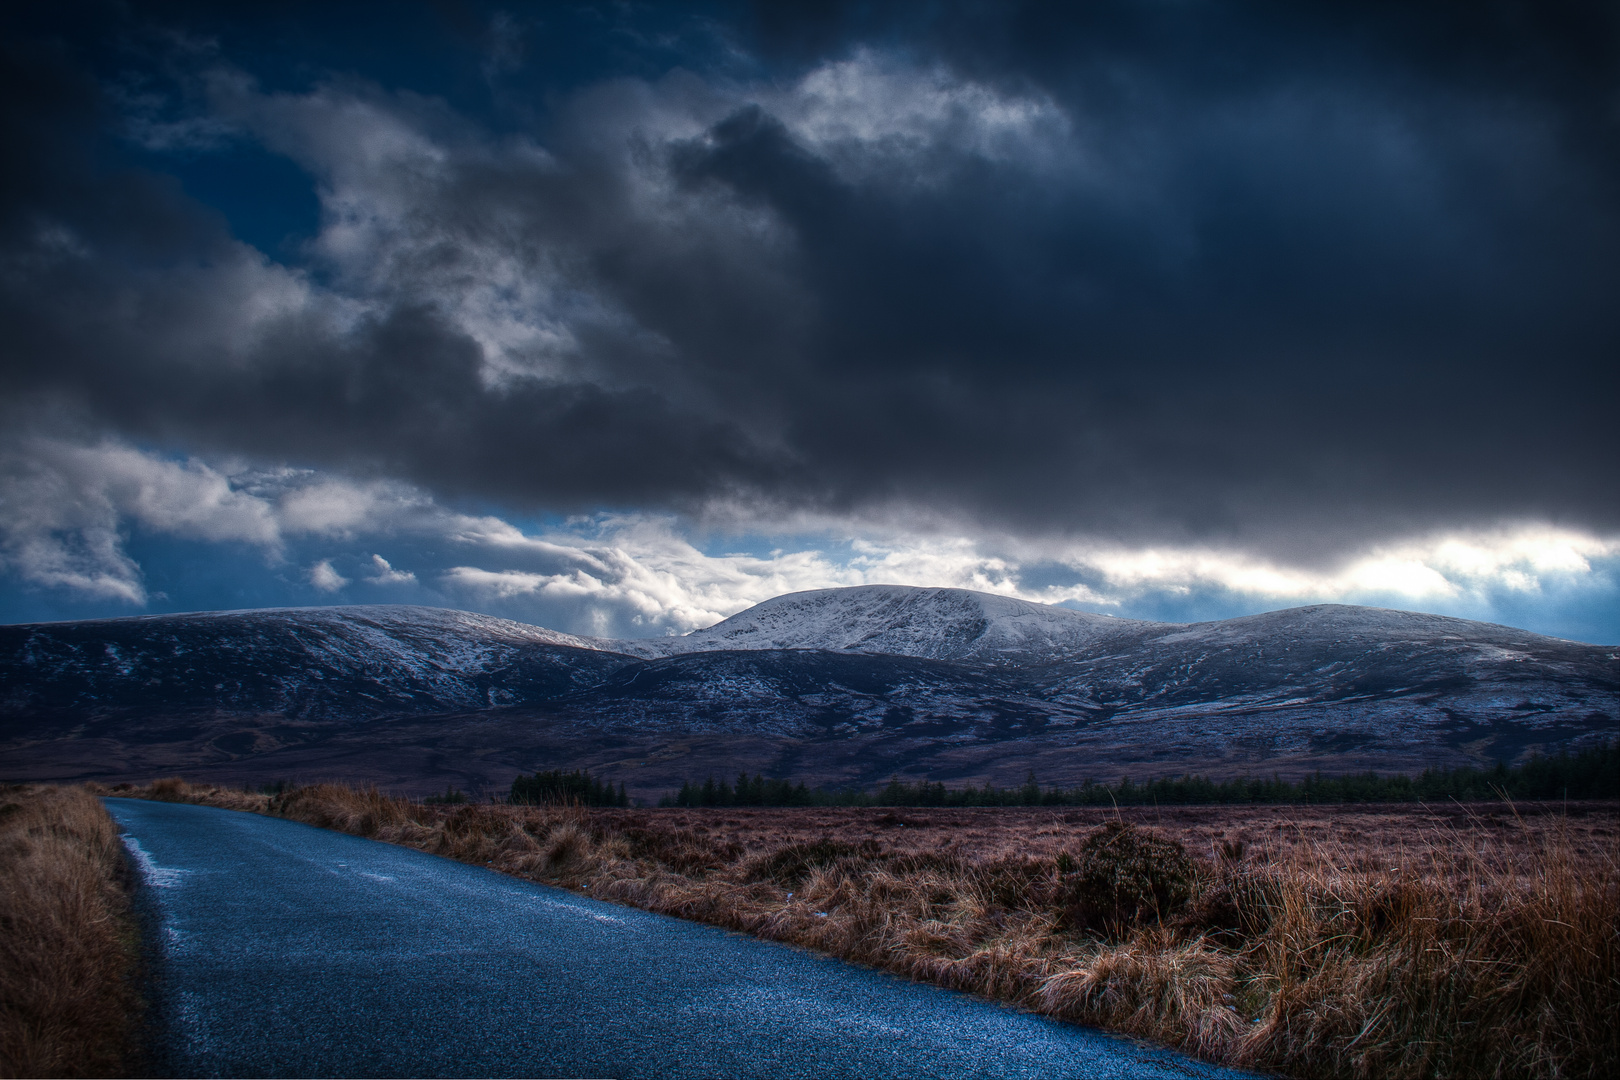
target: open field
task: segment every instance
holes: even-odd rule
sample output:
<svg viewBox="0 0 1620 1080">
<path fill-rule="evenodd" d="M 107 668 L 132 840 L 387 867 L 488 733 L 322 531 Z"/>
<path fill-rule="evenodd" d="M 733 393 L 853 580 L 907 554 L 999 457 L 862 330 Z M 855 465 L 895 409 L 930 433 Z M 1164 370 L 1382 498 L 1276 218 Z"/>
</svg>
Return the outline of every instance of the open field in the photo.
<svg viewBox="0 0 1620 1080">
<path fill-rule="evenodd" d="M 1419 807 L 1187 807 L 1114 811 L 809 809 L 587 810 L 578 807 L 436 806 L 326 784 L 266 795 L 169 781 L 114 793 L 198 802 L 269 813 L 414 847 L 627 904 L 792 943 L 1067 1019 L 1160 1040 L 1212 1060 L 1307 1076 L 1604 1076 L 1614 1067 L 1620 1019 L 1620 805 Z"/>
<path fill-rule="evenodd" d="M 139 937 L 126 892 L 127 868 L 116 828 L 98 800 L 83 788 L 0 786 L 0 1077 L 127 1076 L 138 1063 L 138 1027 L 141 1003 L 133 983 L 139 959 Z"/>
<path fill-rule="evenodd" d="M 717 842 L 762 848 L 809 842 L 825 836 L 846 842 L 877 841 L 886 851 L 923 853 L 946 849 L 961 857 L 980 862 L 1017 858 L 1053 859 L 1089 831 L 1117 818 L 1158 832 L 1183 844 L 1189 852 L 1209 860 L 1221 858 L 1220 844 L 1240 844 L 1266 861 L 1377 873 L 1399 867 L 1429 873 L 1454 873 L 1473 865 L 1457 857 L 1467 848 L 1506 867 L 1523 866 L 1526 854 L 1564 843 L 1574 859 L 1600 864 L 1620 851 L 1620 803 L 1521 804 L 1204 806 L 1093 808 L 750 808 L 666 809 L 653 812 L 665 827 L 692 830 Z M 592 813 L 606 822 L 620 817 L 630 827 L 649 812 L 600 810 Z"/>
</svg>

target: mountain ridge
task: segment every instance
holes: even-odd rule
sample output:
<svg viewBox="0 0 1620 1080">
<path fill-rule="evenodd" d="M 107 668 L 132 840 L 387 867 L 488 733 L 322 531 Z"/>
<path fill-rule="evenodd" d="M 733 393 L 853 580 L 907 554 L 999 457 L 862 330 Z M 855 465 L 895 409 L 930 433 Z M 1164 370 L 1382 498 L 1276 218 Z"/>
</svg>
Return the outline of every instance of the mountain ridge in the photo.
<svg viewBox="0 0 1620 1080">
<path fill-rule="evenodd" d="M 470 612 L 385 605 L 211 612 L 0 626 L 0 763 L 14 777 L 123 776 L 170 766 L 249 778 L 276 772 L 358 775 L 395 786 L 423 775 L 497 784 L 518 768 L 585 765 L 629 775 L 632 789 L 713 763 L 850 783 L 903 775 L 983 780 L 1034 767 L 1050 782 L 1128 772 L 1409 768 L 1552 751 L 1613 733 L 1620 708 L 1618 651 L 1486 623 L 1386 609 L 1317 605 L 1187 625 L 1125 620 L 964 590 L 872 586 L 785 594 L 681 639 L 591 639 Z"/>
</svg>

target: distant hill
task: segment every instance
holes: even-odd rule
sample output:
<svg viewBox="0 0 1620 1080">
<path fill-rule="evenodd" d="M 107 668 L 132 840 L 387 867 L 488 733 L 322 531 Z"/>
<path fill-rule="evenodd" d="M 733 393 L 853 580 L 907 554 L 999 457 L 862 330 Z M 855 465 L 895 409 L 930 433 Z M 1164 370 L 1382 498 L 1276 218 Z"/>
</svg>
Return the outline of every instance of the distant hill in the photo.
<svg viewBox="0 0 1620 1080">
<path fill-rule="evenodd" d="M 877 783 L 895 772 L 908 778 L 1016 783 L 1032 768 L 1045 783 L 1182 773 L 1408 770 L 1434 764 L 1512 760 L 1612 736 L 1620 725 L 1620 658 L 1616 651 L 1462 619 L 1328 604 L 1200 624 L 1167 624 L 1118 619 L 965 590 L 871 586 L 787 594 L 682 638 L 612 641 L 577 637 L 489 616 L 419 607 L 336 607 L 172 615 L 0 627 L 0 779 L 144 778 L 170 772 L 246 782 L 334 777 L 406 789 L 503 787 L 518 770 L 588 766 L 648 795 L 686 777 L 741 768 L 825 783 Z"/>
</svg>

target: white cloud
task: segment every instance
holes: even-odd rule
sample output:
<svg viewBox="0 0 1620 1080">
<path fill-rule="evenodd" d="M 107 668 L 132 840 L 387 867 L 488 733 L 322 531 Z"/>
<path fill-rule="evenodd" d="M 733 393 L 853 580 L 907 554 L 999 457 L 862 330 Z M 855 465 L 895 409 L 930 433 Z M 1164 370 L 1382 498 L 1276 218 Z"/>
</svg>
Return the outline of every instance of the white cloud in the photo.
<svg viewBox="0 0 1620 1080">
<path fill-rule="evenodd" d="M 1328 570 L 1287 566 L 1248 553 L 1204 548 L 1073 549 L 1058 555 L 1056 561 L 1104 581 L 1094 596 L 1124 599 L 1150 592 L 1181 594 L 1218 590 L 1277 604 L 1333 601 L 1410 603 L 1459 610 L 1484 610 L 1498 592 L 1534 593 L 1551 586 L 1577 584 L 1598 575 L 1592 561 L 1620 557 L 1620 538 L 1606 538 L 1540 525 L 1528 524 L 1494 530 L 1439 533 L 1372 547 Z"/>
<path fill-rule="evenodd" d="M 373 554 L 371 558 L 373 566 L 375 572 L 367 577 L 366 581 L 372 584 L 388 586 L 401 585 L 414 585 L 417 580 L 414 572 L 400 571 L 393 568 L 389 562 L 380 555 Z"/>
<path fill-rule="evenodd" d="M 1252 610 L 1321 602 L 1392 604 L 1488 619 L 1496 593 L 1546 585 L 1598 587 L 1604 584 L 1592 559 L 1620 557 L 1620 542 L 1531 526 L 1491 533 L 1435 535 L 1368 551 L 1335 569 L 1312 571 L 1241 552 L 1191 548 L 1096 548 L 1071 545 L 1056 552 L 1007 542 L 1001 551 L 976 539 L 905 536 L 853 540 L 842 557 L 816 547 L 761 555 L 703 553 L 668 518 L 604 516 L 538 537 L 486 519 L 460 537 L 480 554 L 480 565 L 461 564 L 446 571 L 441 584 L 448 595 L 472 606 L 500 603 L 520 617 L 572 619 L 564 628 L 589 633 L 678 633 L 710 624 L 773 596 L 799 590 L 876 583 L 965 588 L 1103 611 L 1121 611 L 1139 602 L 1216 595 L 1226 604 Z M 1029 566 L 1063 567 L 1082 582 L 1059 585 L 1025 585 Z M 555 564 L 544 571 L 500 566 L 518 553 L 539 556 Z"/>
<path fill-rule="evenodd" d="M 88 597 L 144 604 L 147 599 L 140 568 L 123 550 L 124 534 L 132 524 L 169 536 L 213 542 L 239 541 L 276 550 L 279 538 L 269 506 L 233 487 L 228 477 L 203 462 L 167 460 L 111 443 L 84 446 L 48 439 L 22 439 L 0 450 L 0 566 L 37 585 L 65 588 Z"/>
<path fill-rule="evenodd" d="M 575 613 L 581 633 L 681 633 L 711 624 L 763 600 L 787 592 L 839 584 L 859 584 L 860 571 L 841 567 L 816 550 L 768 555 L 706 555 L 679 534 L 673 522 L 663 518 L 605 517 L 573 524 L 577 532 L 531 537 L 509 527 L 463 532 L 463 539 L 481 548 L 486 558 L 528 554 L 557 563 L 551 572 L 496 570 L 466 565 L 450 568 L 442 581 L 448 592 L 474 600 L 529 600 L 559 605 Z"/>
<path fill-rule="evenodd" d="M 329 593 L 338 591 L 350 583 L 350 579 L 344 577 L 336 571 L 329 560 L 323 559 L 314 564 L 309 570 L 308 577 L 310 584 L 320 591 Z"/>
<path fill-rule="evenodd" d="M 235 489 L 228 476 L 199 461 L 171 462 L 127 448 L 104 444 L 94 448 L 62 450 L 58 461 L 79 480 L 80 489 L 108 502 L 127 517 L 152 530 L 179 537 L 212 541 L 239 541 L 273 548 L 279 541 L 279 530 L 271 508 L 259 499 Z"/>
<path fill-rule="evenodd" d="M 33 584 L 67 589 L 79 595 L 143 605 L 147 600 L 141 569 L 123 548 L 132 527 L 155 535 L 217 543 L 237 542 L 259 548 L 271 564 L 281 559 L 290 540 L 312 535 L 342 540 L 400 532 L 447 533 L 461 520 L 410 486 L 386 482 L 359 483 L 324 477 L 308 470 L 250 470 L 189 459 L 180 461 L 112 442 L 78 445 L 58 439 L 22 438 L 0 451 L 0 567 Z M 311 569 L 309 581 L 327 592 L 348 583 L 324 560 Z M 414 581 L 414 576 L 384 565 L 368 580 L 387 585 Z"/>
<path fill-rule="evenodd" d="M 140 567 L 121 550 L 121 539 L 114 530 L 84 523 L 64 537 L 48 535 L 17 535 L 21 530 L 7 528 L 0 565 L 32 584 L 66 589 L 85 598 L 126 602 L 135 605 L 145 605 L 147 598 Z"/>
<path fill-rule="evenodd" d="M 433 523 L 445 515 L 430 497 L 408 484 L 386 481 L 357 482 L 324 476 L 307 470 L 296 472 L 288 471 L 266 478 L 261 487 L 266 499 L 274 499 L 279 526 L 284 533 L 322 536 L 341 540 L 378 532 L 433 530 Z"/>
<path fill-rule="evenodd" d="M 864 48 L 850 58 L 816 67 L 786 92 L 760 94 L 761 99 L 803 143 L 834 160 L 846 173 L 862 174 L 897 157 L 914 158 L 947 152 L 997 160 L 1015 158 L 1026 160 L 1045 155 L 1068 138 L 1069 124 L 1062 110 L 1049 97 L 1011 94 L 959 77 L 942 66 L 920 68 Z"/>
</svg>

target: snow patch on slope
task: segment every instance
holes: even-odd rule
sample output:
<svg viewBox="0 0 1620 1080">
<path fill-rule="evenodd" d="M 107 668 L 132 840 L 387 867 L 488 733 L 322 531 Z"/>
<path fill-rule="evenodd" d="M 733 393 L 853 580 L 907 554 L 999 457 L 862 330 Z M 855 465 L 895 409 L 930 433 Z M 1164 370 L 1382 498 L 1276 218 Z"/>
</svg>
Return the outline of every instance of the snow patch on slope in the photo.
<svg viewBox="0 0 1620 1080">
<path fill-rule="evenodd" d="M 408 669 L 432 668 L 452 672 L 483 671 L 504 660 L 514 648 L 538 644 L 600 650 L 602 643 L 519 622 L 463 611 L 408 605 L 353 605 L 266 609 L 139 617 L 156 621 L 181 619 L 200 621 L 215 619 L 233 624 L 233 630 L 292 631 L 314 652 L 368 664 L 393 663 Z"/>
</svg>

